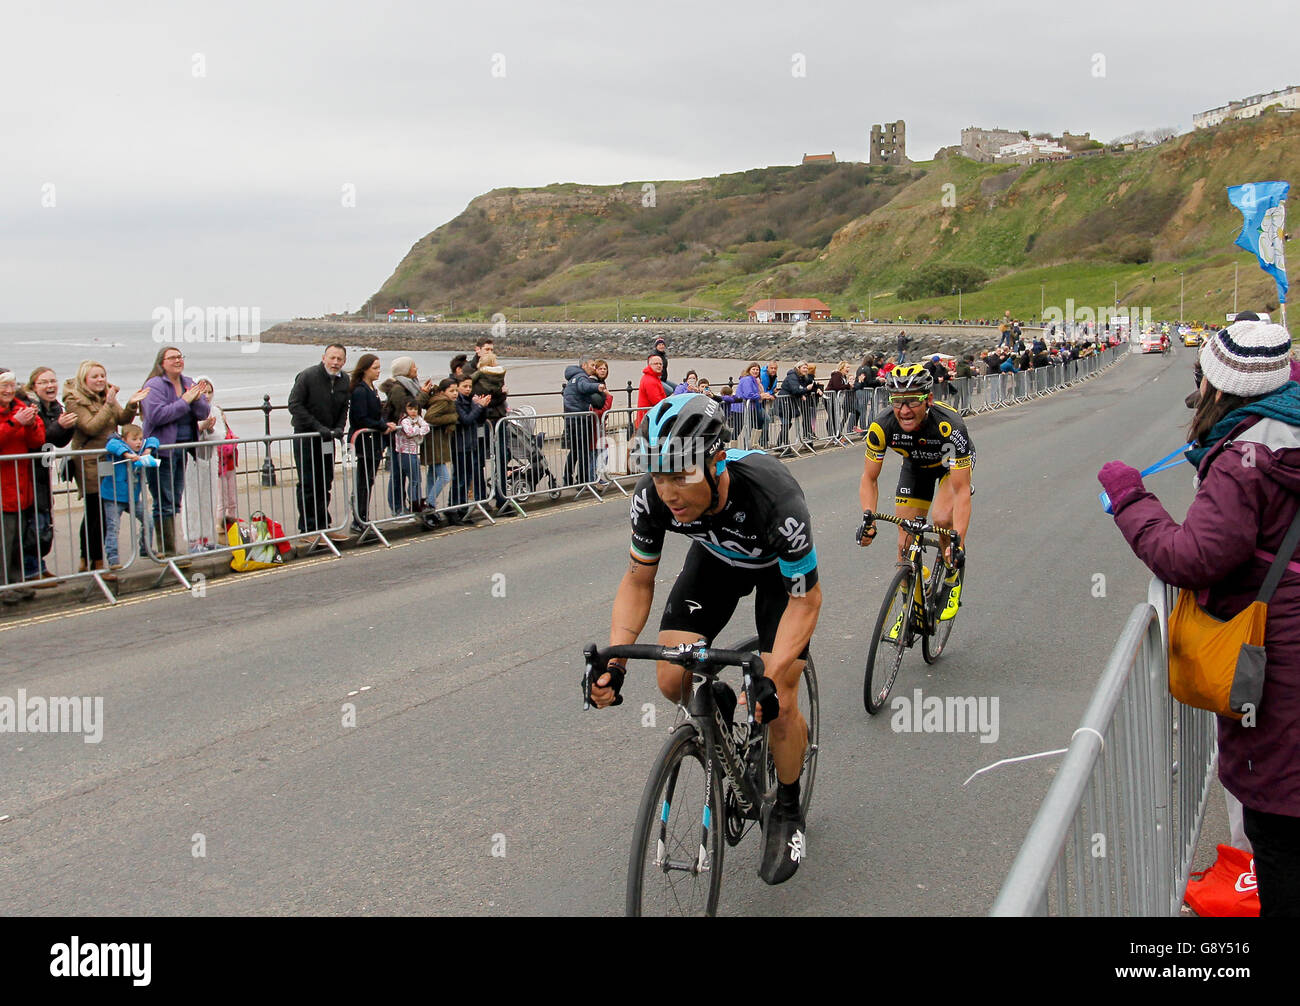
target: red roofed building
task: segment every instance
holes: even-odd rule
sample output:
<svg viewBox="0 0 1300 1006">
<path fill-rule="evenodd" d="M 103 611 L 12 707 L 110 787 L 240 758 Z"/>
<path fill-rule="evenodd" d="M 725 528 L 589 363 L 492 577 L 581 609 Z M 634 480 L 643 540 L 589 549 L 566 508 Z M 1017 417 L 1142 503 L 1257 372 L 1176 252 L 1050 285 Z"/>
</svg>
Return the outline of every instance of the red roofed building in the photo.
<svg viewBox="0 0 1300 1006">
<path fill-rule="evenodd" d="M 830 308 L 821 300 L 814 298 L 770 298 L 757 301 L 747 309 L 750 321 L 769 322 L 825 321 L 831 318 Z"/>
<path fill-rule="evenodd" d="M 804 154 L 802 160 L 801 164 L 818 163 L 836 163 L 836 156 L 834 152 L 827 154 Z"/>
</svg>

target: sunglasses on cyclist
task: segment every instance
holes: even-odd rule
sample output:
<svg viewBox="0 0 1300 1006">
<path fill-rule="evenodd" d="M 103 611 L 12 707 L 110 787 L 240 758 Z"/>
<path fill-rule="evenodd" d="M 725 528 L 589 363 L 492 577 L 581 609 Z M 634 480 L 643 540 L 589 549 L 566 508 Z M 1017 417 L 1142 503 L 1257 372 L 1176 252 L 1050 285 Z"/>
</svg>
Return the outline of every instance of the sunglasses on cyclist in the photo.
<svg viewBox="0 0 1300 1006">
<path fill-rule="evenodd" d="M 889 395 L 889 400 L 890 404 L 898 407 L 917 408 L 924 404 L 928 396 L 926 395 Z"/>
</svg>

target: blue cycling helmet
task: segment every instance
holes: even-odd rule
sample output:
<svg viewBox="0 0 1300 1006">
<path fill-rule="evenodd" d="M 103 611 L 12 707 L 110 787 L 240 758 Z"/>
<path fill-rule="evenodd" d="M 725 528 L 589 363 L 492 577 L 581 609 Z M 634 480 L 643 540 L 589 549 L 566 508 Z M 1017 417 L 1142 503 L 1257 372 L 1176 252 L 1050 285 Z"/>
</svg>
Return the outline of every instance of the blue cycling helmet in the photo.
<svg viewBox="0 0 1300 1006">
<path fill-rule="evenodd" d="M 718 451 L 723 449 L 729 437 L 722 406 L 710 397 L 696 393 L 671 396 L 649 410 L 632 441 L 629 459 L 634 471 L 656 474 L 678 474 L 699 468 L 710 487 L 712 498 L 707 512 L 716 508 L 718 500 L 718 477 L 722 469 L 710 461 Z"/>
</svg>

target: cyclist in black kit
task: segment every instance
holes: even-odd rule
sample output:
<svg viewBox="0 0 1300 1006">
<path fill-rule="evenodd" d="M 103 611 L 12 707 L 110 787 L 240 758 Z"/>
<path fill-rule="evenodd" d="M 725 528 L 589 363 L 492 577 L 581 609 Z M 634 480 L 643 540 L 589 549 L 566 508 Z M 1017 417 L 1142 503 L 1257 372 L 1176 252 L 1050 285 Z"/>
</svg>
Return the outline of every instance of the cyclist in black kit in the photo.
<svg viewBox="0 0 1300 1006">
<path fill-rule="evenodd" d="M 635 644 L 649 616 L 665 532 L 672 531 L 695 539 L 661 617 L 658 643 L 668 646 L 714 640 L 730 619 L 741 597 L 756 591 L 755 619 L 767 677 L 760 681 L 758 719 L 769 723 L 769 738 L 779 782 L 777 800 L 764 828 L 765 840 L 760 876 L 773 885 L 791 877 L 805 855 L 804 824 L 800 816 L 799 778 L 807 742 L 807 726 L 797 704 L 799 682 L 822 600 L 808 508 L 798 484 L 783 464 L 760 451 L 727 450 L 724 408 L 704 395 L 671 396 L 648 412 L 633 442 L 633 459 L 643 473 L 632 494 L 630 563 L 614 599 L 609 645 Z M 618 703 L 626 665 L 612 662 L 591 688 L 592 701 L 600 707 Z M 675 664 L 658 664 L 658 686 L 667 699 L 678 703 L 689 680 Z"/>
</svg>

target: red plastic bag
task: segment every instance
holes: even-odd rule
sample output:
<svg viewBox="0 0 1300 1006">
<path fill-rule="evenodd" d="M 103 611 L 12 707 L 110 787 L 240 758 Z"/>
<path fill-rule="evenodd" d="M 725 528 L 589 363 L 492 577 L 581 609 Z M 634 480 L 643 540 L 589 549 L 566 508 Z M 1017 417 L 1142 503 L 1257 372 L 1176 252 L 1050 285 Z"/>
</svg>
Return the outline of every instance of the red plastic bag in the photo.
<svg viewBox="0 0 1300 1006">
<path fill-rule="evenodd" d="M 1217 848 L 1217 859 L 1208 870 L 1191 873 L 1184 901 L 1200 917 L 1258 917 L 1261 912 L 1253 859 L 1250 853 L 1221 843 Z"/>
</svg>

